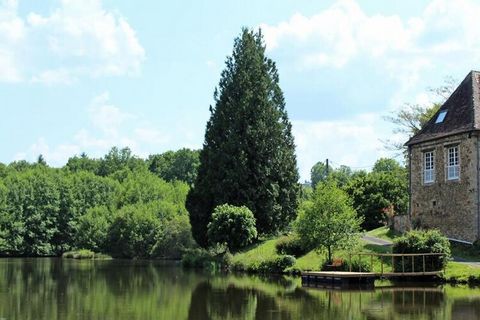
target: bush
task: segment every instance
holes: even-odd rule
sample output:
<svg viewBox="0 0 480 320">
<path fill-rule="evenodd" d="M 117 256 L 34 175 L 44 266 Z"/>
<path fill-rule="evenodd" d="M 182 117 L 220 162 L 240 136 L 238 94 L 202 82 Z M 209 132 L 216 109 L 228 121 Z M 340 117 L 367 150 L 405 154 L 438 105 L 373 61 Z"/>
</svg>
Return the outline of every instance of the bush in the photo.
<svg viewBox="0 0 480 320">
<path fill-rule="evenodd" d="M 152 249 L 151 256 L 153 257 L 157 257 L 173 259 L 180 259 L 185 250 L 193 246 L 193 239 L 191 235 L 191 228 L 187 215 L 175 217 L 171 220 L 163 221 L 159 231 L 156 235 L 156 243 Z"/>
<path fill-rule="evenodd" d="M 207 250 L 202 248 L 188 249 L 185 252 L 182 257 L 182 266 L 186 268 L 207 269 L 214 270 L 223 269 L 227 269 L 231 268 L 233 256 L 227 251 L 229 250 L 219 249 L 222 246 L 218 246 L 214 248 L 209 250 Z"/>
<path fill-rule="evenodd" d="M 443 256 L 425 256 L 425 271 L 438 271 L 443 269 L 446 265 L 450 257 L 450 244 L 447 238 L 441 234 L 438 230 L 430 230 L 426 231 L 410 231 L 403 236 L 395 239 L 392 250 L 393 253 L 439 253 L 446 254 Z M 412 258 L 404 258 L 402 267 L 402 259 L 400 258 L 395 259 L 394 268 L 394 272 L 400 272 L 403 270 L 406 272 L 419 272 L 423 271 L 423 259 L 421 256 L 415 258 L 412 265 Z M 415 269 L 413 269 L 413 264 L 414 264 Z"/>
<path fill-rule="evenodd" d="M 212 261 L 213 261 L 213 257 L 207 250 L 199 248 L 195 248 L 197 249 L 191 249 L 186 251 L 182 257 L 182 265 L 187 268 L 196 268 L 201 269 L 203 268 Z"/>
<path fill-rule="evenodd" d="M 253 214 L 247 207 L 243 206 L 239 207 L 226 204 L 216 207 L 212 215 L 212 220 L 208 225 L 208 231 L 207 231 L 209 242 L 211 245 L 219 243 L 221 244 L 225 243 L 229 249 L 229 250 L 233 252 L 252 243 L 257 236 L 257 231 L 255 225 L 255 219 Z"/>
<path fill-rule="evenodd" d="M 292 256 L 299 257 L 304 255 L 314 248 L 308 248 L 307 246 L 303 245 L 299 237 L 295 235 L 292 236 L 284 236 L 278 239 L 275 245 L 277 254 L 281 254 L 292 255 Z"/>
<path fill-rule="evenodd" d="M 354 259 L 353 258 L 351 262 L 347 260 L 343 260 L 341 264 L 333 266 L 327 261 L 324 261 L 322 265 L 320 267 L 322 271 L 343 271 L 362 272 L 370 272 L 372 271 L 370 265 L 370 264 L 365 261 Z"/>
<path fill-rule="evenodd" d="M 158 231 L 160 227 L 160 221 L 152 210 L 152 206 L 139 204 L 126 206 L 119 210 L 114 219 L 110 227 L 108 237 L 108 250 L 114 257 L 131 258 L 149 258 L 153 247 L 156 241 Z"/>
<path fill-rule="evenodd" d="M 62 258 L 79 259 L 92 259 L 95 257 L 95 253 L 89 250 L 85 249 L 81 249 L 76 251 L 71 251 L 63 253 Z"/>
<path fill-rule="evenodd" d="M 283 273 L 286 269 L 295 265 L 296 261 L 295 257 L 294 257 L 290 255 L 283 255 L 275 258 L 271 260 L 267 260 L 260 263 L 256 269 L 257 270 L 251 270 L 249 271 L 254 271 L 262 273 Z"/>
<path fill-rule="evenodd" d="M 99 207 L 90 208 L 84 216 L 80 217 L 76 234 L 76 248 L 83 248 L 91 250 L 95 252 L 105 252 L 108 230 L 112 219 L 112 215 L 107 207 L 103 206 Z"/>
</svg>

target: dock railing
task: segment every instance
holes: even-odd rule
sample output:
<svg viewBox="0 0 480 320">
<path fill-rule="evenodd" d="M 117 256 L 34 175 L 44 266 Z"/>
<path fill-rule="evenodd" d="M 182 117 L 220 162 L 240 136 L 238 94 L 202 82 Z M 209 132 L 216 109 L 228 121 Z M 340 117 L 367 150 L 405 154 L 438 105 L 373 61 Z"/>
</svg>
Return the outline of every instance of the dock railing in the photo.
<svg viewBox="0 0 480 320">
<path fill-rule="evenodd" d="M 370 268 L 371 272 L 374 272 L 373 265 L 374 267 L 374 257 L 380 258 L 380 272 L 376 274 L 381 277 L 384 276 L 411 276 L 436 275 L 442 272 L 445 272 L 446 263 L 443 263 L 443 267 L 438 267 L 438 263 L 442 257 L 446 260 L 446 254 L 442 253 L 387 253 L 383 254 L 377 253 L 357 253 L 349 255 L 349 271 L 352 272 L 358 271 L 352 268 L 352 258 L 358 256 L 359 268 L 358 272 L 362 272 L 361 267 L 363 262 L 362 257 L 370 257 Z M 389 260 L 391 259 L 391 272 L 385 272 L 384 265 L 389 263 L 385 263 L 385 257 Z"/>
</svg>

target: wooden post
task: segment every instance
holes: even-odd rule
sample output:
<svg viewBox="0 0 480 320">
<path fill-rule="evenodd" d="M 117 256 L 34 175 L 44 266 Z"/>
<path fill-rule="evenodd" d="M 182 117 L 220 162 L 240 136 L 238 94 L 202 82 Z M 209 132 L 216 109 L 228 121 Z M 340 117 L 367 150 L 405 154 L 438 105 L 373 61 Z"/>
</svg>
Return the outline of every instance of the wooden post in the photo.
<svg viewBox="0 0 480 320">
<path fill-rule="evenodd" d="M 425 273 L 425 255 L 422 256 L 423 260 L 423 273 Z"/>
<path fill-rule="evenodd" d="M 404 273 L 405 272 L 404 267 L 404 255 L 402 255 L 402 273 Z"/>
<path fill-rule="evenodd" d="M 391 258 L 392 256 L 392 273 L 395 272 L 394 261 L 394 257 L 392 254 Z"/>
<path fill-rule="evenodd" d="M 381 277 L 383 277 L 383 256 L 380 256 L 381 264 Z M 382 292 L 382 300 L 383 298 L 383 290 Z M 383 300 L 382 301 L 383 303 Z"/>
<path fill-rule="evenodd" d="M 349 271 L 352 272 L 352 256 L 350 252 L 349 255 Z"/>
<path fill-rule="evenodd" d="M 412 256 L 412 272 L 415 272 L 414 265 L 414 256 Z"/>
</svg>

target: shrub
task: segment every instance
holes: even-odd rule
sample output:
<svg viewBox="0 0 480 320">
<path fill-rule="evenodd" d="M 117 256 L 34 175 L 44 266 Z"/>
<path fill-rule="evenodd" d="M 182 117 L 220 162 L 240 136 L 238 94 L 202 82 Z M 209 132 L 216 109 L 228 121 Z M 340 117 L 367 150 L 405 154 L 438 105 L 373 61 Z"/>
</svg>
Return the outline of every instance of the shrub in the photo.
<svg viewBox="0 0 480 320">
<path fill-rule="evenodd" d="M 169 220 L 163 221 L 159 231 L 156 235 L 156 243 L 152 249 L 151 256 L 153 257 L 157 257 L 173 259 L 180 259 L 185 250 L 193 246 L 193 239 L 191 235 L 191 228 L 187 215 L 182 215 Z"/>
<path fill-rule="evenodd" d="M 100 207 L 95 207 L 88 210 L 86 214 L 79 218 L 79 221 L 76 236 L 76 244 L 77 248 L 83 248 L 91 250 L 95 252 L 105 252 L 108 230 L 112 219 L 112 215 L 107 207 L 102 206 Z"/>
<path fill-rule="evenodd" d="M 277 254 L 284 254 L 291 255 L 297 257 L 302 256 L 309 252 L 312 248 L 305 246 L 297 235 L 291 236 L 284 236 L 278 239 L 275 245 Z"/>
<path fill-rule="evenodd" d="M 362 272 L 370 272 L 372 271 L 370 265 L 370 264 L 365 261 L 354 259 L 353 258 L 351 262 L 347 260 L 343 260 L 341 264 L 334 266 L 331 265 L 328 261 L 324 261 L 320 267 L 322 271 L 343 271 Z"/>
<path fill-rule="evenodd" d="M 446 255 L 444 256 L 425 256 L 425 271 L 439 271 L 445 267 L 451 254 L 450 249 L 450 244 L 447 238 L 441 234 L 438 230 L 430 230 L 426 231 L 410 231 L 403 236 L 395 239 L 392 250 L 393 253 L 441 253 Z M 404 258 L 402 267 L 402 259 L 400 258 L 395 259 L 394 268 L 395 272 L 400 272 L 403 270 L 406 272 L 419 272 L 423 271 L 423 257 L 414 257 L 413 265 L 412 262 L 412 258 Z"/>
<path fill-rule="evenodd" d="M 197 248 L 195 249 L 191 249 L 186 251 L 182 257 L 182 265 L 187 268 L 198 268 L 200 269 L 205 267 L 209 262 L 213 260 L 213 256 L 206 250 L 201 248 Z"/>
<path fill-rule="evenodd" d="M 267 260 L 260 263 L 256 269 L 257 270 L 251 270 L 249 271 L 254 271 L 262 273 L 281 273 L 285 271 L 285 269 L 286 269 L 295 265 L 296 260 L 294 256 L 288 255 L 283 255 L 275 258 L 271 260 Z"/>
<path fill-rule="evenodd" d="M 232 264 L 233 257 L 228 251 L 222 250 L 217 247 L 212 249 L 208 250 L 201 248 L 189 249 L 185 250 L 185 252 L 182 257 L 182 266 L 186 268 L 208 269 L 212 270 L 223 269 L 229 269 Z"/>
<path fill-rule="evenodd" d="M 138 204 L 123 207 L 116 215 L 110 227 L 108 237 L 108 245 L 109 251 L 114 257 L 131 258 L 149 258 L 153 247 L 156 241 L 157 233 L 160 227 L 160 221 L 149 205 Z"/>
<path fill-rule="evenodd" d="M 63 253 L 62 257 L 64 258 L 77 259 L 94 259 L 95 255 L 95 253 L 89 250 L 85 249 L 81 249 L 76 251 L 71 251 Z"/>
<path fill-rule="evenodd" d="M 231 252 L 235 251 L 252 243 L 257 236 L 257 231 L 255 225 L 255 219 L 253 214 L 247 207 L 243 206 L 239 207 L 226 204 L 216 207 L 212 215 L 212 220 L 208 225 L 208 237 L 210 244 L 225 243 Z"/>
</svg>

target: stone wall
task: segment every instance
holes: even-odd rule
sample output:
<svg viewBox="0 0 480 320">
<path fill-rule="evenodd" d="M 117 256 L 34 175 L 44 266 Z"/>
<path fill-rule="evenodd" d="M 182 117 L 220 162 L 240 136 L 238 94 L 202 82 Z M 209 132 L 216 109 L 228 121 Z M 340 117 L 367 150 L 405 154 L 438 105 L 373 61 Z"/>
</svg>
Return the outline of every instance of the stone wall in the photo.
<svg viewBox="0 0 480 320">
<path fill-rule="evenodd" d="M 395 231 L 403 234 L 404 233 L 410 230 L 411 230 L 411 223 L 410 216 L 408 215 L 394 215 L 392 219 L 392 226 Z"/>
<path fill-rule="evenodd" d="M 478 239 L 478 213 L 477 168 L 477 156 L 478 140 L 477 136 L 466 133 L 448 137 L 441 139 L 412 146 L 410 151 L 411 161 L 411 191 L 410 214 L 413 227 L 432 228 L 437 228 L 450 238 L 472 242 Z M 455 144 L 459 145 L 460 176 L 459 180 L 446 180 L 446 170 L 447 148 Z M 434 150 L 435 168 L 435 183 L 424 184 L 423 177 L 423 152 Z"/>
</svg>

